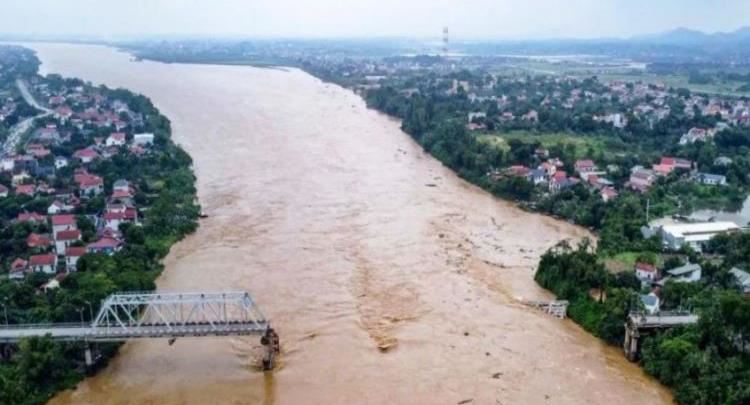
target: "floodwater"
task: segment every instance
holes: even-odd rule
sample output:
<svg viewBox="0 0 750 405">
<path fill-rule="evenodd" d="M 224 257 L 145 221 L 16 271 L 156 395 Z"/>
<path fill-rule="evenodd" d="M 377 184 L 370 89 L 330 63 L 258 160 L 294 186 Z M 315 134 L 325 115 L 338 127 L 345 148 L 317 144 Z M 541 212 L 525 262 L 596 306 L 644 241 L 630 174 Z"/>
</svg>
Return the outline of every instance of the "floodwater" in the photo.
<svg viewBox="0 0 750 405">
<path fill-rule="evenodd" d="M 130 342 L 103 372 L 53 399 L 54 404 L 498 404 L 670 403 L 669 392 L 625 360 L 617 348 L 607 347 L 569 321 L 558 320 L 520 305 L 518 300 L 551 297 L 533 283 L 533 270 L 541 253 L 561 239 L 585 237 L 588 232 L 565 223 L 521 211 L 464 182 L 425 153 L 399 129 L 399 123 L 367 108 L 360 98 L 348 90 L 322 82 L 298 70 L 133 62 L 129 56 L 101 46 L 33 44 L 43 62 L 43 70 L 126 88 L 148 95 L 173 122 L 174 139 L 193 156 L 201 204 L 209 217 L 201 222 L 200 230 L 173 247 L 158 285 L 163 290 L 246 290 L 251 292 L 282 337 L 281 363 L 271 374 L 258 371 L 258 338 L 179 339 L 172 347 L 162 340 Z"/>
</svg>

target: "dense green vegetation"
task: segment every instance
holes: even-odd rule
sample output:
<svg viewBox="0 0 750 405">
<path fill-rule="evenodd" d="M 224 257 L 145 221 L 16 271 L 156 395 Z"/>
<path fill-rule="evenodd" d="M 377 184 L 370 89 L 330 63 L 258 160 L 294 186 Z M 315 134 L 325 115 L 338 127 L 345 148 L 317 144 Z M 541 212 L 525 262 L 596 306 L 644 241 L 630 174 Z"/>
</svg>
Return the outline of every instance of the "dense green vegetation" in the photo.
<svg viewBox="0 0 750 405">
<path fill-rule="evenodd" d="M 144 213 L 139 225 L 121 224 L 120 229 L 126 242 L 124 248 L 112 255 L 86 253 L 78 262 L 77 271 L 69 274 L 62 282 L 60 288 L 41 292 L 38 287 L 50 277 L 40 273 L 33 273 L 21 281 L 2 279 L 0 283 L 4 321 L 11 323 L 76 322 L 89 321 L 97 312 L 101 300 L 114 291 L 151 290 L 155 288 L 154 281 L 163 268 L 161 261 L 175 242 L 196 229 L 199 208 L 196 204 L 195 178 L 191 170 L 191 158 L 170 140 L 171 130 L 169 120 L 160 114 L 148 99 L 125 90 L 112 90 L 102 87 L 96 90 L 106 97 L 126 103 L 130 110 L 144 117 L 142 125 L 134 130 L 154 133 L 155 141 L 148 154 L 140 156 L 128 153 L 121 153 L 92 165 L 89 169 L 103 178 L 108 194 L 115 179 L 129 179 L 136 189 L 135 200 Z M 0 404 L 32 404 L 43 403 L 58 391 L 72 386 L 84 376 L 83 345 L 76 343 L 57 343 L 45 338 L 34 338 L 22 342 L 9 362 L 0 363 Z M 44 212 L 52 199 L 11 195 L 0 200 L 0 260 L 6 268 L 10 261 L 26 249 L 25 238 L 31 230 L 41 233 L 49 232 L 47 223 L 35 224 L 13 222 L 16 215 L 21 211 Z M 94 236 L 93 224 L 84 213 L 99 212 L 105 204 L 102 196 L 85 200 L 77 210 L 78 226 L 83 234 L 83 242 L 90 242 Z M 76 163 L 57 172 L 59 187 L 65 187 L 71 183 Z M 87 144 L 97 133 L 88 133 L 89 141 L 74 135 L 70 142 L 60 147 L 75 149 Z M 104 363 L 116 352 L 118 345 L 110 344 L 101 346 Z M 43 79 L 52 87 L 65 80 L 58 77 Z M 72 84 L 84 84 L 73 80 Z"/>
<path fill-rule="evenodd" d="M 715 239 L 711 245 L 714 252 L 732 252 L 724 263 L 718 266 L 703 260 L 704 279 L 697 283 L 666 283 L 662 300 L 666 308 L 691 307 L 700 317 L 699 324 L 683 327 L 647 337 L 642 344 L 642 364 L 645 370 L 672 388 L 678 402 L 686 404 L 742 404 L 750 402 L 750 300 L 740 295 L 728 270 L 734 264 L 750 262 L 750 235 L 739 234 Z M 641 285 L 631 272 L 613 275 L 605 271 L 588 244 L 585 242 L 575 249 L 563 244 L 543 255 L 536 276 L 537 283 L 554 292 L 558 298 L 570 300 L 569 315 L 587 330 L 613 344 L 621 344 L 623 337 L 623 325 L 630 310 L 639 309 L 638 293 Z"/>
</svg>

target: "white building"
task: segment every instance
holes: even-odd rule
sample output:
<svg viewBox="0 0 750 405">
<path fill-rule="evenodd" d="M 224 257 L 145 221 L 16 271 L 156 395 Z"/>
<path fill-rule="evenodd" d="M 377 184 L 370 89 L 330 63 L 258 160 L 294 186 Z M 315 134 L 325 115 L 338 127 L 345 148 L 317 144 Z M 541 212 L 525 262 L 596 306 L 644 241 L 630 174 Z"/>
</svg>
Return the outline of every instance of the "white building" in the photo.
<svg viewBox="0 0 750 405">
<path fill-rule="evenodd" d="M 740 227 L 735 222 L 705 222 L 701 223 L 686 223 L 665 225 L 661 227 L 660 233 L 664 247 L 674 250 L 679 250 L 683 245 L 687 245 L 697 251 L 701 251 L 703 247 L 710 239 L 719 234 L 739 231 Z"/>
<path fill-rule="evenodd" d="M 135 134 L 133 137 L 133 144 L 135 145 L 144 146 L 153 144 L 154 138 L 154 134 L 152 133 L 143 133 L 139 134 Z"/>
</svg>

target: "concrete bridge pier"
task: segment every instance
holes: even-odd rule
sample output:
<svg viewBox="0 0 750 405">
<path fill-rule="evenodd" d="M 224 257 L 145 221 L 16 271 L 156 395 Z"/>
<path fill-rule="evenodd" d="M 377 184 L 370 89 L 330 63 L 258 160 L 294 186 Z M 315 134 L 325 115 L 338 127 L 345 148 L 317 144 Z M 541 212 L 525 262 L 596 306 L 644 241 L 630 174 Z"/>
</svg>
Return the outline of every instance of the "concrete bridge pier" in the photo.
<svg viewBox="0 0 750 405">
<path fill-rule="evenodd" d="M 280 352 L 280 342 L 278 334 L 271 328 L 269 327 L 261 338 L 261 343 L 265 348 L 266 352 L 262 361 L 264 371 L 269 371 L 273 369 L 275 364 L 275 359 L 276 355 Z"/>
<path fill-rule="evenodd" d="M 92 348 L 90 343 L 86 343 L 84 352 L 85 364 L 87 368 L 91 368 L 94 364 L 94 361 L 92 353 Z"/>
<path fill-rule="evenodd" d="M 638 356 L 638 343 L 640 336 L 638 329 L 630 327 L 630 325 L 626 323 L 625 328 L 625 338 L 623 344 L 623 349 L 628 360 L 633 362 L 637 360 Z"/>
</svg>

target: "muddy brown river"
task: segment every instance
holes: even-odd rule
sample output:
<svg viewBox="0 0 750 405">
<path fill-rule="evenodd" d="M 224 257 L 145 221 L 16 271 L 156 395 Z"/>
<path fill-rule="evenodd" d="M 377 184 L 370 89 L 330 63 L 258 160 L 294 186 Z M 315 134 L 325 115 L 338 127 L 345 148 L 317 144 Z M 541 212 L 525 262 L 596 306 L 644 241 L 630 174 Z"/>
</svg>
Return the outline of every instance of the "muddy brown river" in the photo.
<svg viewBox="0 0 750 405">
<path fill-rule="evenodd" d="M 158 285 L 161 290 L 246 290 L 252 293 L 281 336 L 283 350 L 278 368 L 270 374 L 258 371 L 258 338 L 213 338 L 179 339 L 172 347 L 162 340 L 129 342 L 104 371 L 50 401 L 55 404 L 590 404 L 671 403 L 670 393 L 624 358 L 618 349 L 604 345 L 568 320 L 561 321 L 520 305 L 519 300 L 552 297 L 533 282 L 533 271 L 540 255 L 559 240 L 586 237 L 585 230 L 543 216 L 526 213 L 463 181 L 426 154 L 399 127 L 398 122 L 369 109 L 356 94 L 296 70 L 133 62 L 130 56 L 105 47 L 70 45 L 33 44 L 43 62 L 42 70 L 131 89 L 149 96 L 173 124 L 174 139 L 193 156 L 200 201 L 209 217 L 201 221 L 200 230 L 173 247 Z"/>
</svg>

